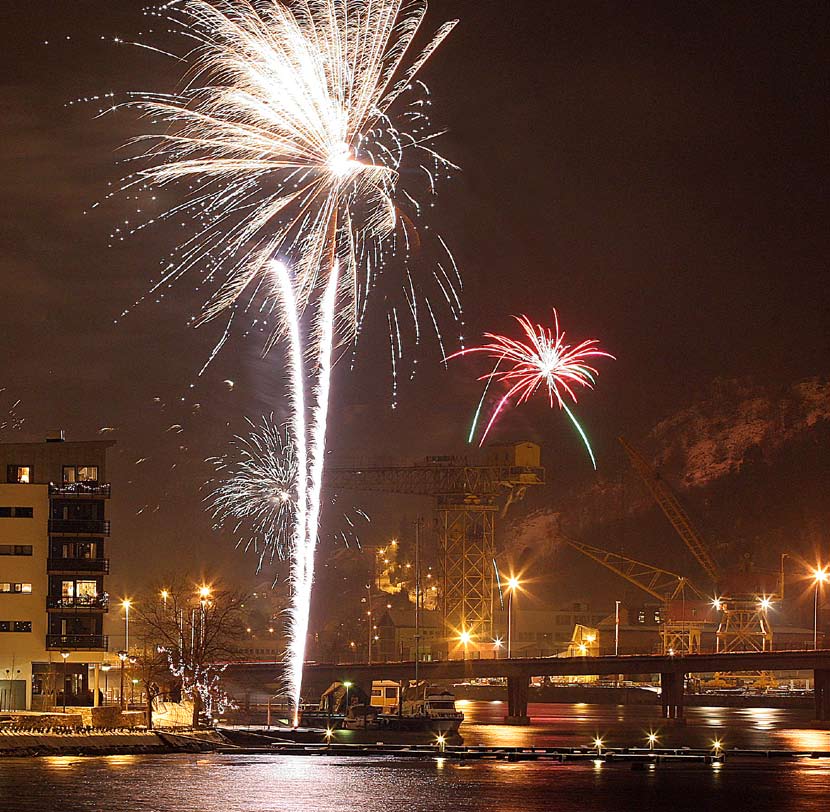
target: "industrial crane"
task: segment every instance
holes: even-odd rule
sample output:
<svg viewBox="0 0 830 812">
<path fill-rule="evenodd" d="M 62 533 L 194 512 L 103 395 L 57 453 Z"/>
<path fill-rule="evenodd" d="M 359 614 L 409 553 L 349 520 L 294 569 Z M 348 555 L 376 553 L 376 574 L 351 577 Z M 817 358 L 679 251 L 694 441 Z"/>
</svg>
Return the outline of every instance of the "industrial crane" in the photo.
<svg viewBox="0 0 830 812">
<path fill-rule="evenodd" d="M 662 653 L 696 653 L 700 650 L 701 634 L 707 611 L 711 611 L 711 600 L 687 578 L 676 573 L 562 536 L 562 540 L 571 547 L 621 577 L 659 601 L 662 605 L 660 631 Z"/>
<path fill-rule="evenodd" d="M 783 598 L 783 556 L 780 582 L 772 586 L 772 591 L 765 591 L 758 582 L 759 573 L 750 575 L 749 581 L 746 573 L 723 573 L 713 559 L 707 546 L 694 527 L 688 515 L 665 482 L 636 449 L 620 436 L 619 441 L 636 471 L 670 523 L 716 588 L 718 597 L 711 603 L 721 612 L 721 620 L 716 634 L 717 650 L 725 652 L 740 651 L 764 651 L 772 649 L 773 631 L 767 615 L 772 603 Z"/>
<path fill-rule="evenodd" d="M 326 468 L 326 486 L 333 489 L 408 494 L 433 497 L 438 537 L 442 619 L 448 638 L 464 632 L 473 638 L 491 640 L 493 628 L 493 604 L 496 584 L 493 563 L 495 555 L 495 516 L 503 515 L 513 502 L 523 498 L 528 487 L 544 485 L 546 472 L 540 463 L 540 447 L 531 443 L 519 443 L 489 447 L 481 460 L 452 456 L 427 457 L 424 461 L 411 465 L 331 465 Z"/>
</svg>

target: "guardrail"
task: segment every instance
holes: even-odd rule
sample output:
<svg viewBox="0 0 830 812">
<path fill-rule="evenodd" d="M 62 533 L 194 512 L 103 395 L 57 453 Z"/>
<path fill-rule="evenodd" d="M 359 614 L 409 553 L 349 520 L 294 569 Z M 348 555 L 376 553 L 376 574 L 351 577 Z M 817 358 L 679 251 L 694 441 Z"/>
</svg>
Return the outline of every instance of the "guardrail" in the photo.
<svg viewBox="0 0 830 812">
<path fill-rule="evenodd" d="M 49 558 L 47 564 L 48 570 L 52 572 L 92 572 L 104 574 L 108 574 L 110 570 L 110 563 L 109 559 L 70 558 Z"/>
<path fill-rule="evenodd" d="M 76 596 L 72 597 L 62 596 L 47 596 L 47 609 L 76 609 L 107 610 L 109 598 L 106 594 L 95 596 Z"/>
<path fill-rule="evenodd" d="M 57 519 L 50 519 L 48 529 L 51 534 L 99 535 L 106 536 L 110 535 L 110 520 L 79 520 Z"/>
<path fill-rule="evenodd" d="M 46 639 L 46 649 L 71 649 L 91 650 L 108 649 L 108 635 L 86 634 L 47 634 Z"/>
<path fill-rule="evenodd" d="M 58 484 L 50 483 L 49 488 L 49 495 L 69 497 L 76 496 L 89 496 L 107 499 L 111 497 L 111 484 L 107 483 L 87 482 L 80 482 L 76 483 L 66 483 Z"/>
</svg>

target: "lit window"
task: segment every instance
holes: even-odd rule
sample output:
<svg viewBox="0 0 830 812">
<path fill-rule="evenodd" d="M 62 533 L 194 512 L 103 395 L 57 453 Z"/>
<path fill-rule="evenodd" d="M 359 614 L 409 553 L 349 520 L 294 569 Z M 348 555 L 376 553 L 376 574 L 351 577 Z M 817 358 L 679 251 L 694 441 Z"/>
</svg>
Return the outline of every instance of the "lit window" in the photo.
<svg viewBox="0 0 830 812">
<path fill-rule="evenodd" d="M 74 581 L 69 581 L 63 580 L 61 586 L 61 593 L 62 597 L 66 598 L 70 598 L 74 597 Z"/>
<path fill-rule="evenodd" d="M 76 582 L 76 593 L 78 597 L 83 597 L 92 598 L 97 597 L 97 582 L 93 580 L 80 580 Z"/>
<path fill-rule="evenodd" d="M 63 482 L 69 484 L 85 482 L 98 482 L 98 466 L 87 465 L 83 466 L 76 466 L 63 466 Z"/>
<path fill-rule="evenodd" d="M 20 591 L 25 594 L 29 594 L 32 593 L 32 584 L 30 583 L 23 583 L 19 586 L 21 586 L 21 590 Z"/>
<path fill-rule="evenodd" d="M 32 467 L 27 465 L 9 465 L 7 472 L 7 479 L 9 483 L 18 484 L 30 484 L 32 481 Z"/>
<path fill-rule="evenodd" d="M 78 466 L 77 471 L 77 481 L 82 482 L 98 482 L 98 466 Z"/>
<path fill-rule="evenodd" d="M 32 621 L 13 621 L 13 632 L 32 632 Z"/>
<path fill-rule="evenodd" d="M 12 587 L 11 583 L 0 583 L 0 593 L 7 593 L 11 592 Z"/>
</svg>

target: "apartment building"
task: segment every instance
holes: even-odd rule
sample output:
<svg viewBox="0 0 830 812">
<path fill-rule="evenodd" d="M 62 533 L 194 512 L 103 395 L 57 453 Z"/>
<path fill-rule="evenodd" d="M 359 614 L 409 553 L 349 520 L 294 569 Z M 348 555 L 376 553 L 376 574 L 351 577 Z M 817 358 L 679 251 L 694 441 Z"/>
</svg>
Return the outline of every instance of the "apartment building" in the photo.
<svg viewBox="0 0 830 812">
<path fill-rule="evenodd" d="M 106 453 L 111 441 L 67 442 L 59 431 L 39 443 L 0 443 L 0 710 L 45 709 L 62 705 L 98 705 L 100 665 L 108 648 L 103 629 L 104 614 L 109 610 L 105 580 L 109 570 L 107 547 L 110 531 L 107 508 L 111 493 L 106 474 Z"/>
</svg>

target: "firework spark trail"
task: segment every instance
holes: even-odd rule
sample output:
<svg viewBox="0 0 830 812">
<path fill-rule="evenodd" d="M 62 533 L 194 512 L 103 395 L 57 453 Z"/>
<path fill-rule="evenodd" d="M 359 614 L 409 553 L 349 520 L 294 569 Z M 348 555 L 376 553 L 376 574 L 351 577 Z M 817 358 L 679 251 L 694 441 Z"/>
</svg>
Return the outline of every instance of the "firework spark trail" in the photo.
<svg viewBox="0 0 830 812">
<path fill-rule="evenodd" d="M 291 4 L 268 0 L 183 0 L 164 5 L 164 12 L 195 45 L 188 56 L 187 86 L 177 94 L 135 94 L 127 104 L 168 130 L 134 139 L 149 145 L 142 156 L 148 165 L 123 179 L 122 190 L 140 184 L 188 186 L 188 200 L 155 219 L 188 214 L 197 224 L 197 233 L 180 246 L 177 260 L 166 267 L 160 284 L 168 284 L 202 264 L 202 283 L 219 282 L 202 313 L 201 323 L 238 304 L 247 310 L 279 256 L 291 270 L 275 270 L 277 324 L 268 339 L 267 348 L 287 336 L 295 450 L 299 472 L 292 573 L 291 643 L 288 658 L 289 691 L 295 706 L 299 702 L 319 516 L 333 345 L 356 340 L 370 294 L 387 259 L 396 254 L 399 235 L 408 253 L 413 218 L 400 212 L 396 200 L 405 154 L 420 156 L 410 177 L 426 177 L 428 191 L 433 194 L 437 175 L 454 167 L 433 149 L 420 98 L 410 103 L 399 128 L 390 117 L 389 108 L 404 95 L 422 93 L 415 76 L 457 22 L 444 23 L 420 51 L 412 52 L 427 12 L 426 0 L 299 0 Z M 455 286 L 444 270 L 435 278 L 456 320 L 460 312 Z M 304 393 L 308 379 L 314 379 L 315 405 L 307 417 Z M 440 343 L 436 317 L 427 299 L 427 306 Z M 311 372 L 304 372 L 303 342 Z"/>
<path fill-rule="evenodd" d="M 484 334 L 491 342 L 481 346 L 463 349 L 448 358 L 452 358 L 475 353 L 483 353 L 496 360 L 494 370 L 478 379 L 487 381 L 484 394 L 477 410 L 473 425 L 472 436 L 487 389 L 493 381 L 509 384 L 508 390 L 499 400 L 491 415 L 480 440 L 481 447 L 503 408 L 515 398 L 517 405 L 527 402 L 542 386 L 546 387 L 551 408 L 557 405 L 566 413 L 575 426 L 587 449 L 595 470 L 596 461 L 587 436 L 566 402 L 566 397 L 577 403 L 576 386 L 593 389 L 598 372 L 589 362 L 593 357 L 615 358 L 600 348 L 596 339 L 585 340 L 575 346 L 565 343 L 565 334 L 560 328 L 557 311 L 553 309 L 554 325 L 553 329 L 534 324 L 525 316 L 514 317 L 524 332 L 523 340 L 516 340 L 506 336 L 489 333 Z M 498 371 L 504 361 L 513 364 L 507 369 Z"/>
<path fill-rule="evenodd" d="M 306 494 L 308 506 L 305 537 L 296 549 L 294 563 L 296 573 L 290 611 L 292 626 L 288 662 L 288 682 L 292 689 L 292 699 L 295 710 L 294 725 L 299 725 L 299 703 L 309 621 L 320 508 L 320 499 L 325 453 L 326 432 L 329 401 L 337 287 L 339 280 L 339 262 L 335 260 L 320 308 L 319 366 L 315 408 L 310 434 L 310 463 Z"/>
<path fill-rule="evenodd" d="M 293 422 L 293 438 L 298 469 L 302 473 L 298 479 L 298 492 L 297 509 L 293 539 L 294 550 L 302 550 L 306 529 L 307 501 L 307 443 L 305 423 L 305 389 L 303 365 L 303 353 L 293 285 L 286 266 L 282 262 L 274 261 L 271 265 L 283 314 L 283 321 L 288 337 L 289 350 L 288 351 L 291 383 L 289 389 L 292 400 Z"/>
<path fill-rule="evenodd" d="M 6 409 L 6 414 L 0 417 L 0 434 L 8 429 L 13 430 L 19 430 L 25 420 L 17 415 L 16 410 L 22 401 L 18 399 Z M 4 387 L 0 389 L 0 395 L 7 390 Z"/>
</svg>

